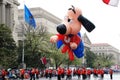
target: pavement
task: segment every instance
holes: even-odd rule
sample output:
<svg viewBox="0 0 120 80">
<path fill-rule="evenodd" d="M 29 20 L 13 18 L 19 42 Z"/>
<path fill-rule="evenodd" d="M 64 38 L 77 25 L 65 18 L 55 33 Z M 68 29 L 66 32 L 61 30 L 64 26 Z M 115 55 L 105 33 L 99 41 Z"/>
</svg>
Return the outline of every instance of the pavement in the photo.
<svg viewBox="0 0 120 80">
<path fill-rule="evenodd" d="M 85 79 L 88 80 L 111 80 L 110 78 L 110 75 L 109 74 L 105 74 L 104 77 L 104 79 L 100 79 L 99 77 L 95 79 L 93 76 L 92 74 L 90 79 Z M 113 74 L 113 79 L 112 80 L 116 80 L 120 80 L 120 74 Z M 35 80 L 57 80 L 57 77 L 52 77 L 51 79 L 47 78 L 48 79 L 45 78 L 41 78 Z M 71 80 L 78 80 L 78 77 L 76 76 L 71 78 L 73 79 Z M 66 80 L 66 78 L 62 79 L 60 80 Z M 26 79 L 24 80 L 28 80 L 30 79 Z M 81 78 L 80 80 L 82 80 Z"/>
</svg>

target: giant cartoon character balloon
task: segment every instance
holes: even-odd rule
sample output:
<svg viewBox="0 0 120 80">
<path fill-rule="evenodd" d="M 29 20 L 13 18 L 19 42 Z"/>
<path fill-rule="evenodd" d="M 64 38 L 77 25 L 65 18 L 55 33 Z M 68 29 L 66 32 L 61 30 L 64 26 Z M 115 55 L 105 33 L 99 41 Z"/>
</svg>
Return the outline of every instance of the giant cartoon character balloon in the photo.
<svg viewBox="0 0 120 80">
<path fill-rule="evenodd" d="M 69 7 L 67 14 L 66 14 L 62 24 L 59 24 L 57 27 L 57 32 L 59 33 L 53 36 L 51 36 L 50 41 L 53 43 L 57 43 L 57 47 L 60 48 L 62 46 L 63 46 L 61 50 L 63 52 L 61 53 L 65 53 L 68 52 L 69 58 L 70 60 L 74 60 L 74 55 L 78 58 L 80 58 L 84 56 L 84 47 L 81 37 L 80 32 L 82 25 L 83 25 L 88 32 L 90 32 L 95 28 L 94 24 L 87 19 L 83 16 L 81 11 L 80 9 L 73 6 L 70 9 Z"/>
</svg>

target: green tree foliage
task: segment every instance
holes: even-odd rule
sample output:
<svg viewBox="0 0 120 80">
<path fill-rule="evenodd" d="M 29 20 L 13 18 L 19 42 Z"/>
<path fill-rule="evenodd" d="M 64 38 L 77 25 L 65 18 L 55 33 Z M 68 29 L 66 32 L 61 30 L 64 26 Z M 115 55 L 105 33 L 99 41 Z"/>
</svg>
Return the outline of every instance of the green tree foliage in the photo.
<svg viewBox="0 0 120 80">
<path fill-rule="evenodd" d="M 88 64 L 85 64 L 89 67 L 94 67 L 94 65 L 93 65 L 96 59 L 97 55 L 90 51 L 91 50 L 86 50 L 85 53 L 86 54 L 85 59 L 86 57 L 86 63 Z"/>
<path fill-rule="evenodd" d="M 67 55 L 66 54 L 62 54 L 60 49 L 57 49 L 55 44 L 50 43 L 49 46 L 50 44 L 49 51 L 49 56 L 48 54 L 49 58 L 52 58 L 53 59 L 52 63 L 53 61 L 53 64 L 56 68 L 57 70 L 57 66 L 58 67 L 62 64 L 67 60 Z M 51 64 L 51 66 L 52 66 L 52 65 Z"/>
<path fill-rule="evenodd" d="M 0 52 L 1 50 L 0 55 L 0 64 L 6 68 L 11 67 L 13 67 L 17 65 L 17 61 L 16 63 L 17 58 L 17 54 L 16 49 L 17 49 L 15 41 L 13 39 L 11 29 L 3 24 L 1 24 L 0 27 Z"/>
<path fill-rule="evenodd" d="M 38 28 L 36 29 L 35 30 L 28 26 L 25 27 L 27 27 L 24 33 L 25 38 L 24 43 L 24 60 L 28 68 L 29 67 L 41 67 L 45 65 L 42 65 L 41 60 L 40 61 L 41 57 L 43 57 L 44 55 L 46 54 L 43 54 L 48 52 L 48 47 L 47 49 L 48 43 L 48 36 L 47 29 L 43 26 L 36 27 Z M 19 55 L 19 57 L 18 61 L 21 62 L 22 60 L 22 51 L 23 47 L 22 44 L 23 46 L 22 42 L 23 44 L 22 40 L 19 46 L 19 49 L 18 50 L 21 55 Z"/>
<path fill-rule="evenodd" d="M 90 51 L 91 50 L 86 50 L 85 52 L 86 54 L 85 59 L 86 57 L 86 62 L 88 67 L 110 67 L 113 63 L 112 64 L 113 56 L 112 54 L 108 55 L 107 54 L 105 55 L 106 54 L 101 55 L 97 55 Z"/>
<path fill-rule="evenodd" d="M 67 67 L 73 66 L 78 67 L 80 67 L 82 63 L 82 58 L 79 58 L 75 57 L 75 59 L 73 61 L 69 60 L 69 58 L 67 58 L 67 59 L 64 63 L 66 66 Z"/>
<path fill-rule="evenodd" d="M 109 55 L 105 54 L 103 55 L 98 55 L 96 59 L 95 58 L 94 66 L 98 65 L 96 66 L 100 67 L 109 67 L 113 64 L 112 59 L 113 61 L 113 55 L 111 54 Z"/>
</svg>

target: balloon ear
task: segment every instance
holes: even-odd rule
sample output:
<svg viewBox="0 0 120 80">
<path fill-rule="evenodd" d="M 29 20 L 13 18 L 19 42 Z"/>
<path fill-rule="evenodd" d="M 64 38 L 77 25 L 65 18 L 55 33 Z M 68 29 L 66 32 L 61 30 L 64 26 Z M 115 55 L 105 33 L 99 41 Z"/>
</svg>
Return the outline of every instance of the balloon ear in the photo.
<svg viewBox="0 0 120 80">
<path fill-rule="evenodd" d="M 80 21 L 87 31 L 90 32 L 95 28 L 95 25 L 90 21 L 83 16 L 81 14 L 78 18 L 78 21 Z"/>
</svg>

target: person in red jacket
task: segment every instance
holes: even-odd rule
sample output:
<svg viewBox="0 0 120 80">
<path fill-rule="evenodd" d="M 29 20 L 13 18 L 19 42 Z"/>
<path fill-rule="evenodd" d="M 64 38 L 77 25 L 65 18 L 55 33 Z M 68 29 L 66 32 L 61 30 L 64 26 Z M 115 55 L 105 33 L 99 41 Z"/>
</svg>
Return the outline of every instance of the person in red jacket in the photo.
<svg viewBox="0 0 120 80">
<path fill-rule="evenodd" d="M 64 68 L 61 68 L 61 76 L 63 79 L 65 75 L 65 71 Z"/>
<path fill-rule="evenodd" d="M 82 71 L 81 70 L 79 67 L 76 72 L 77 72 L 78 78 L 78 80 L 80 80 Z"/>
<path fill-rule="evenodd" d="M 32 68 L 31 72 L 31 76 L 30 80 L 33 80 L 31 79 L 35 80 L 35 68 Z"/>
<path fill-rule="evenodd" d="M 39 76 L 39 71 L 37 67 L 35 70 L 36 78 L 39 79 L 39 77 L 38 74 Z"/>
<path fill-rule="evenodd" d="M 73 72 L 73 76 L 76 76 L 77 72 L 77 71 L 74 67 Z"/>
<path fill-rule="evenodd" d="M 93 74 L 94 78 L 97 78 L 98 76 L 98 71 L 95 67 L 93 70 Z"/>
<path fill-rule="evenodd" d="M 111 69 L 109 70 L 110 78 L 112 80 L 113 78 L 113 70 Z"/>
<path fill-rule="evenodd" d="M 84 66 L 82 69 L 82 79 L 85 80 L 87 78 L 86 73 L 86 68 Z"/>
<path fill-rule="evenodd" d="M 57 72 L 57 79 L 60 80 L 61 80 L 61 77 L 62 71 L 61 67 L 58 67 Z"/>
<path fill-rule="evenodd" d="M 67 75 L 66 80 L 68 79 L 69 80 L 72 78 L 72 77 L 71 73 L 72 75 L 72 70 L 68 67 L 66 71 L 66 75 Z"/>
<path fill-rule="evenodd" d="M 48 69 L 45 69 L 45 77 L 48 78 Z"/>
<path fill-rule="evenodd" d="M 87 69 L 87 73 L 86 73 L 89 80 L 90 80 L 91 74 L 91 70 L 89 69 Z"/>
<path fill-rule="evenodd" d="M 100 70 L 101 79 L 103 80 L 104 76 L 104 71 L 105 70 L 101 69 Z"/>
<path fill-rule="evenodd" d="M 49 80 L 51 80 L 52 76 L 52 71 L 54 70 L 50 69 L 48 71 L 49 76 Z"/>
<path fill-rule="evenodd" d="M 102 68 L 97 70 L 98 71 L 98 75 L 100 75 L 100 80 L 103 80 L 104 76 L 104 71 Z"/>
</svg>

